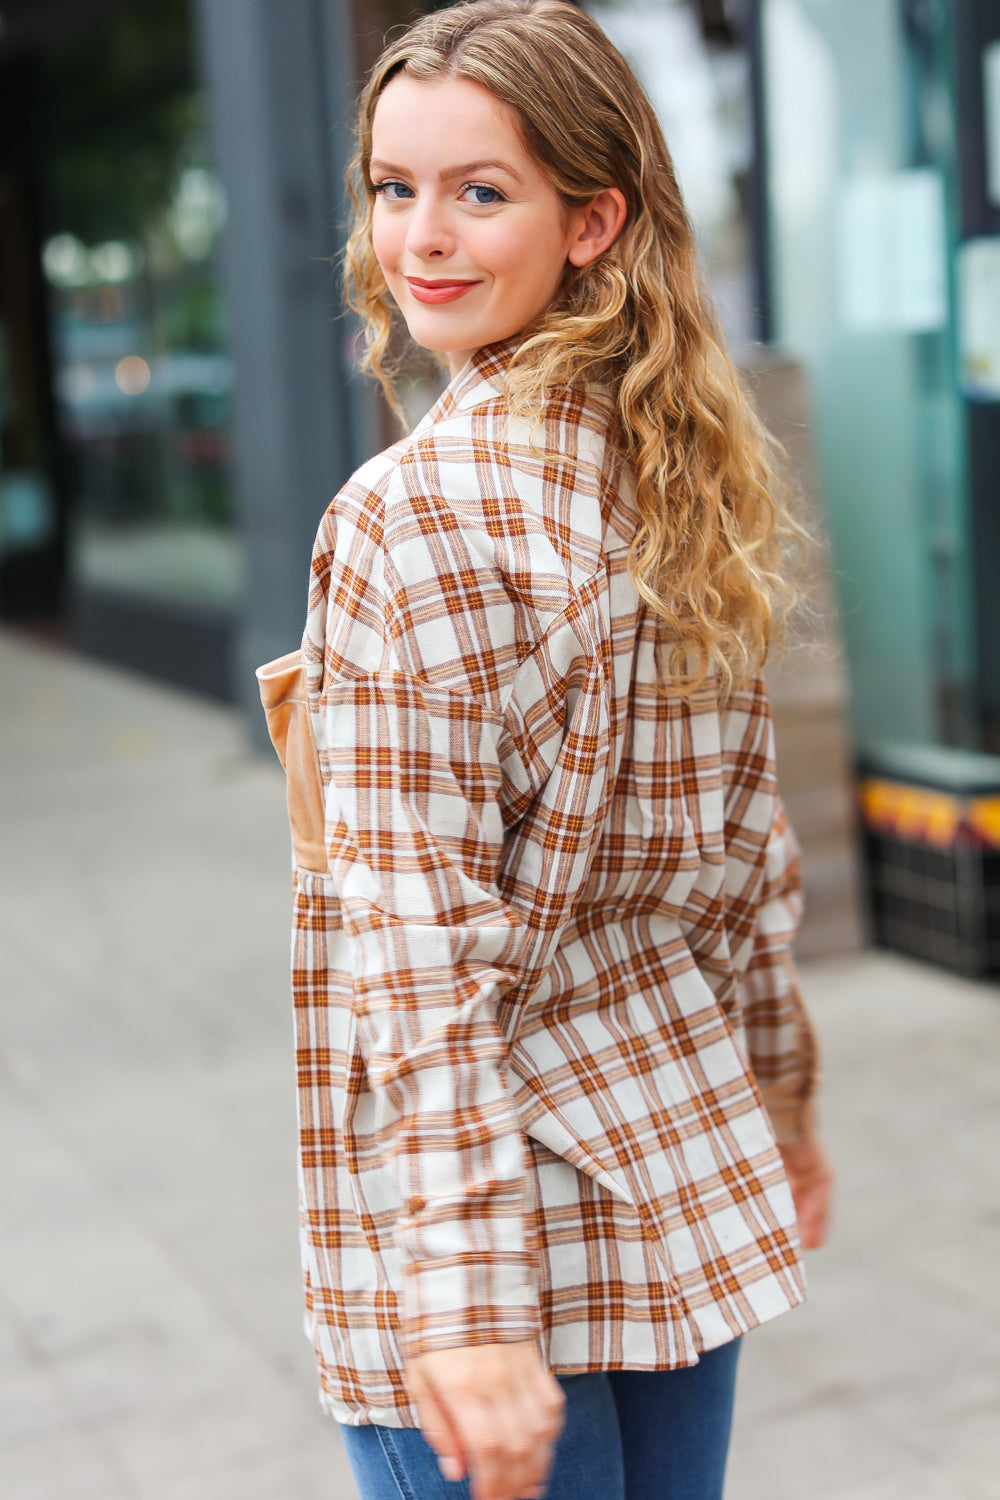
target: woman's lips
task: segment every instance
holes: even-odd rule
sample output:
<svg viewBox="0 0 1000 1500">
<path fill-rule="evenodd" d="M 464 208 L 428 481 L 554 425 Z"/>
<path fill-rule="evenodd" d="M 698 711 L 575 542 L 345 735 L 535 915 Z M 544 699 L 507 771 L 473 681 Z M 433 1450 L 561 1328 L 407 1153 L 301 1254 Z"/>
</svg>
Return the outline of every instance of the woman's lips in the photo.
<svg viewBox="0 0 1000 1500">
<path fill-rule="evenodd" d="M 413 297 L 421 303 L 430 304 L 447 303 L 456 300 L 481 283 L 477 280 L 446 280 L 426 281 L 419 278 L 405 277 Z"/>
</svg>

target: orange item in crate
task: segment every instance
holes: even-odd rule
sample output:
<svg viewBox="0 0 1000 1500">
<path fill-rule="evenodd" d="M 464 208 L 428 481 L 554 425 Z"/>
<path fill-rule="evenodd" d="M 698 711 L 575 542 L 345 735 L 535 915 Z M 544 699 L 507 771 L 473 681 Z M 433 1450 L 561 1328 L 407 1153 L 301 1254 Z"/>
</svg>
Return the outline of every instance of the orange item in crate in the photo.
<svg viewBox="0 0 1000 1500">
<path fill-rule="evenodd" d="M 963 821 L 964 806 L 959 799 L 947 793 L 879 778 L 866 778 L 859 785 L 859 796 L 866 824 L 871 828 L 911 842 L 924 843 L 943 848 L 953 844 Z M 981 799 L 985 805 L 987 801 L 998 810 L 998 841 L 1000 841 L 1000 799 Z"/>
<path fill-rule="evenodd" d="M 966 818 L 967 824 L 978 841 L 989 847 L 1000 848 L 1000 797 L 984 797 L 974 799 L 969 803 Z"/>
</svg>

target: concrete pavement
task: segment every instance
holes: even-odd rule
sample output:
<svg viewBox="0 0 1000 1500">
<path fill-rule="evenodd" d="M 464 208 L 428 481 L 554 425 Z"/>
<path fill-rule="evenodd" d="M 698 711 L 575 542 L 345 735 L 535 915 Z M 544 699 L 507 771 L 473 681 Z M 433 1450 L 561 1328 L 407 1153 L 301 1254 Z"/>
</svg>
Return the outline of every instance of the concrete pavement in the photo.
<svg viewBox="0 0 1000 1500">
<path fill-rule="evenodd" d="M 246 751 L 238 721 L 228 711 L 7 634 L 0 636 L 0 848 L 0 1118 L 0 1494 L 7 1500 L 346 1500 L 354 1495 L 334 1425 L 318 1414 L 310 1355 L 302 1337 L 295 1229 L 293 1068 L 287 990 L 288 846 L 278 765 Z M 841 1175 L 833 1244 L 811 1259 L 811 1304 L 747 1340 L 727 1500 L 999 1500 L 1000 1477 L 1000 988 L 970 984 L 885 954 L 862 953 L 810 963 L 804 974 L 826 1052 L 825 1129 Z"/>
</svg>

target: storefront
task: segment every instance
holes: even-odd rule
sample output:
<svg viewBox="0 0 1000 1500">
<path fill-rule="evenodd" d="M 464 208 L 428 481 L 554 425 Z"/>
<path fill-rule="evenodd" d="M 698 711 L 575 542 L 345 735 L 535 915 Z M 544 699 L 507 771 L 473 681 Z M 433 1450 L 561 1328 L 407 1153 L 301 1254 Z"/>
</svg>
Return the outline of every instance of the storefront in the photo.
<svg viewBox="0 0 1000 1500">
<path fill-rule="evenodd" d="M 218 695 L 252 700 L 252 664 L 284 650 L 297 636 L 310 540 L 326 501 L 353 466 L 393 434 L 384 409 L 356 375 L 354 333 L 341 312 L 336 276 L 351 109 L 357 82 L 386 30 L 412 12 L 404 0 L 145 0 L 4 0 L 0 55 L 0 618 L 50 622 L 82 648 Z M 883 0 L 863 5 L 791 0 L 735 5 L 708 0 L 590 0 L 593 12 L 638 68 L 662 117 L 699 235 L 704 266 L 732 347 L 772 337 L 807 373 L 853 689 L 854 740 L 1000 744 L 1000 526 L 994 481 L 1000 459 L 1000 271 L 1000 3 Z"/>
<path fill-rule="evenodd" d="M 341 314 L 332 260 L 340 245 L 350 113 L 357 81 L 389 28 L 414 12 L 403 0 L 143 0 L 5 0 L 0 33 L 0 311 L 3 357 L 0 379 L 0 619 L 44 622 L 84 650 L 204 691 L 253 703 L 252 665 L 288 648 L 298 638 L 310 542 L 329 496 L 358 462 L 394 435 L 384 409 L 356 375 L 354 333 Z M 674 147 L 723 321 L 736 345 L 761 334 L 760 257 L 756 254 L 753 84 L 746 38 L 717 0 L 649 5 L 595 0 L 593 11 L 644 74 Z M 414 406 L 429 398 L 418 384 Z"/>
</svg>

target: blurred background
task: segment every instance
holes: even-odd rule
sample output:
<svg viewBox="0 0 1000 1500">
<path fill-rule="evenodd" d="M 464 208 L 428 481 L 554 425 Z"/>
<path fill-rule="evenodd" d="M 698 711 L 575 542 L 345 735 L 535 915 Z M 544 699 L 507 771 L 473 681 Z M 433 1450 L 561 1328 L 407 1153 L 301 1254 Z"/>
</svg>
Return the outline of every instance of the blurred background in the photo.
<svg viewBox="0 0 1000 1500">
<path fill-rule="evenodd" d="M 340 307 L 337 271 L 354 92 L 387 31 L 422 8 L 410 0 L 0 0 L 0 649 L 3 843 L 0 1095 L 15 1148 L 5 1154 L 12 1224 L 0 1243 L 1 1363 L 18 1497 L 351 1495 L 334 1439 L 311 1413 L 309 1358 L 296 1345 L 292 1078 L 285 1010 L 286 845 L 279 772 L 268 756 L 252 668 L 298 644 L 312 537 L 330 497 L 361 460 L 396 436 L 392 418 L 357 370 L 356 331 Z M 1000 1496 L 1000 1310 L 990 1266 L 1000 1251 L 993 1073 L 1000 1033 L 1000 315 L 1000 0 L 592 0 L 588 7 L 635 66 L 663 120 L 721 324 L 765 416 L 785 443 L 823 544 L 813 640 L 771 671 L 783 788 L 802 844 L 808 903 L 800 948 L 827 1048 L 831 1129 L 847 1174 L 841 1238 L 830 1253 L 826 1303 L 762 1343 L 734 1498 Z M 941 1377 L 900 1398 L 921 1362 L 913 1327 L 934 1325 Z M 920 1430 L 949 1421 L 956 1458 L 920 1444 Z M 415 365 L 406 404 L 417 416 L 436 394 Z M 789 1441 L 801 1462 L 785 1471 L 767 1454 Z M 843 1333 L 862 1304 L 867 1338 Z M 878 1392 L 892 1399 L 871 1432 Z"/>
<path fill-rule="evenodd" d="M 0 0 L 0 619 L 241 708 L 254 742 L 264 744 L 252 668 L 298 641 L 310 543 L 327 500 L 359 462 L 395 434 L 388 413 L 356 371 L 355 330 L 341 312 L 335 264 L 343 240 L 344 176 L 354 89 L 386 31 L 419 9 L 411 0 Z M 829 649 L 774 679 L 788 796 L 803 836 L 812 909 L 802 951 L 820 952 L 860 942 L 854 776 L 860 775 L 867 835 L 860 873 L 882 936 L 980 973 L 1000 954 L 997 911 L 947 909 L 948 857 L 887 854 L 883 835 L 967 823 L 963 799 L 998 791 L 995 765 L 946 752 L 1000 750 L 1000 525 L 995 497 L 1000 435 L 1000 7 L 980 0 L 883 0 L 865 5 L 796 0 L 593 0 L 594 13 L 638 69 L 661 117 L 699 237 L 703 264 L 727 338 L 784 442 L 830 546 L 820 612 Z M 417 414 L 435 394 L 416 370 L 408 406 Z"/>
</svg>

